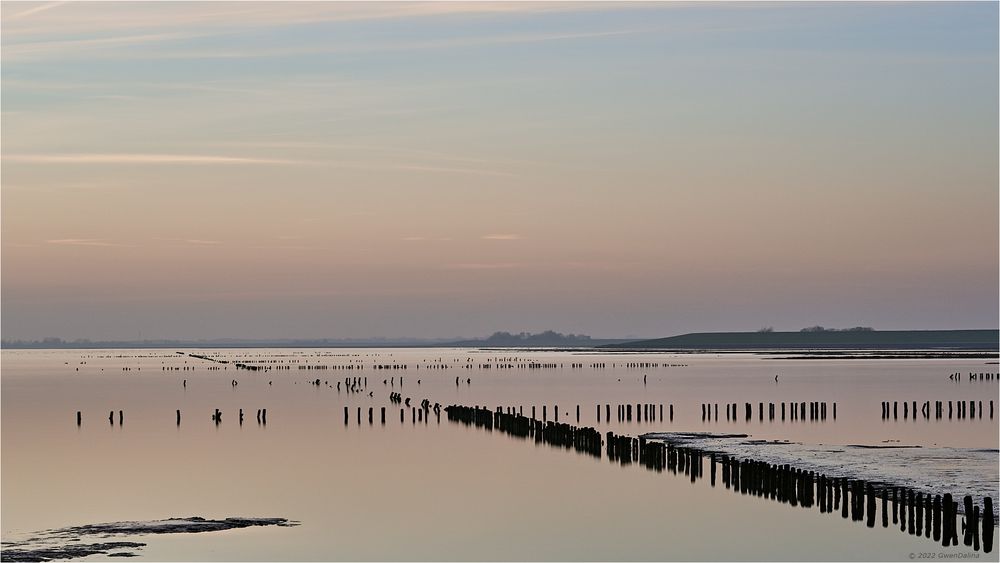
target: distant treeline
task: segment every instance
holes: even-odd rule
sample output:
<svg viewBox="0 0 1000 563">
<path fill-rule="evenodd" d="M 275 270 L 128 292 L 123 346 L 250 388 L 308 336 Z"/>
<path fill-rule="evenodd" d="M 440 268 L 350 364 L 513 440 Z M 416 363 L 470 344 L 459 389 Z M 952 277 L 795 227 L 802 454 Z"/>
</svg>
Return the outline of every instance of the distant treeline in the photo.
<svg viewBox="0 0 1000 563">
<path fill-rule="evenodd" d="M 840 329 L 832 328 L 826 328 L 817 324 L 816 326 L 807 327 L 800 330 L 800 332 L 873 332 L 875 329 L 871 327 L 864 326 L 860 326 L 849 328 Z M 757 331 L 759 333 L 773 333 L 774 331 L 773 327 L 768 326 L 762 328 Z"/>
<path fill-rule="evenodd" d="M 833 330 L 813 327 L 796 332 L 777 332 L 764 330 L 745 332 L 694 333 L 671 337 L 612 344 L 607 347 L 635 349 L 708 350 L 729 350 L 835 349 L 924 350 L 942 349 L 963 350 L 1000 350 L 1000 331 L 993 329 L 979 330 L 876 331 L 867 327 L 839 330 Z"/>
<path fill-rule="evenodd" d="M 590 336 L 581 334 L 564 334 L 550 330 L 534 334 L 526 332 L 514 333 L 499 331 L 484 339 L 464 340 L 447 344 L 451 346 L 468 347 L 589 347 L 607 344 L 626 342 L 626 339 L 594 339 Z"/>
</svg>

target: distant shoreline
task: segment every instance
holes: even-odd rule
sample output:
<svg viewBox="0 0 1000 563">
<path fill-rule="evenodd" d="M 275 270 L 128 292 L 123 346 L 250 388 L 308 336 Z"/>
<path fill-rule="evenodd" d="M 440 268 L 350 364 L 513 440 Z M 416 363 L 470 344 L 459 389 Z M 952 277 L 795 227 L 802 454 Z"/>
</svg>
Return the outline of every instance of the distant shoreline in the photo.
<svg viewBox="0 0 1000 563">
<path fill-rule="evenodd" d="M 637 350 L 659 350 L 666 349 L 699 351 L 822 350 L 879 350 L 888 352 L 901 351 L 959 351 L 976 352 L 1000 350 L 1000 330 L 987 329 L 983 330 L 858 331 L 746 332 L 692 333 L 672 337 L 607 345 L 605 348 Z"/>
</svg>

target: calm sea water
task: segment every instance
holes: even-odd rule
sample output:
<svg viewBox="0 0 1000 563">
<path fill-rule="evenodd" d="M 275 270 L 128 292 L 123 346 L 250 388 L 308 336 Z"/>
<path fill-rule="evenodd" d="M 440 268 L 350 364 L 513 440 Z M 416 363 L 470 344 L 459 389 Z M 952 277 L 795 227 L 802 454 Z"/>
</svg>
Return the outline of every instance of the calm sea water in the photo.
<svg viewBox="0 0 1000 563">
<path fill-rule="evenodd" d="M 909 559 L 909 553 L 974 554 L 968 547 L 946 548 L 891 527 L 870 529 L 840 517 L 741 495 L 666 473 L 659 474 L 447 422 L 446 415 L 414 424 L 408 408 L 402 424 L 388 393 L 398 391 L 415 406 L 421 402 L 532 408 L 546 405 L 550 420 L 558 404 L 561 421 L 583 425 L 635 435 L 651 432 L 740 432 L 762 440 L 788 440 L 797 447 L 770 454 L 822 464 L 822 451 L 844 451 L 843 445 L 923 445 L 921 456 L 936 452 L 937 468 L 948 465 L 967 482 L 938 486 L 997 491 L 997 419 L 936 420 L 881 420 L 881 401 L 997 400 L 997 382 L 950 382 L 948 373 L 998 371 L 981 360 L 782 360 L 753 355 L 613 354 L 437 349 L 261 350 L 70 350 L 2 352 L 2 458 L 2 539 L 14 542 L 46 529 L 93 523 L 178 517 L 285 517 L 302 523 L 292 528 L 253 528 L 209 533 L 130 538 L 148 544 L 138 555 L 153 560 L 438 560 Z M 725 422 L 724 403 L 825 401 L 838 403 L 838 417 L 821 422 L 766 420 Z M 673 404 L 673 421 L 618 423 L 614 415 L 617 403 Z M 291 365 L 291 369 L 253 372 L 190 357 L 188 352 L 267 366 Z M 503 358 L 514 364 L 532 361 L 563 366 L 555 369 L 479 369 Z M 346 377 L 368 377 L 367 389 L 355 395 L 334 387 Z M 721 420 L 702 422 L 700 403 L 719 403 Z M 365 366 L 363 371 L 298 369 L 306 365 Z M 597 422 L 597 404 L 612 404 L 612 422 Z M 407 370 L 371 370 L 374 364 L 408 364 Z M 888 466 L 911 466 L 896 459 L 902 450 L 890 450 Z M 657 362 L 662 367 L 628 368 L 626 362 Z M 571 363 L 604 363 L 605 368 L 570 368 Z M 267 408 L 267 426 L 256 422 L 258 408 Z M 861 462 L 878 474 L 879 458 Z M 210 420 L 216 407 L 223 412 L 221 425 Z M 368 425 L 367 407 L 375 407 L 375 424 Z M 387 424 L 378 423 L 381 406 L 387 407 Z M 241 427 L 237 413 L 241 407 L 248 416 Z M 350 421 L 344 425 L 343 406 L 350 407 Z M 357 424 L 356 407 L 363 407 L 363 423 Z M 996 561 L 997 550 L 979 558 Z M 394 376 L 394 388 L 381 381 Z M 920 481 L 922 471 L 907 474 Z"/>
</svg>

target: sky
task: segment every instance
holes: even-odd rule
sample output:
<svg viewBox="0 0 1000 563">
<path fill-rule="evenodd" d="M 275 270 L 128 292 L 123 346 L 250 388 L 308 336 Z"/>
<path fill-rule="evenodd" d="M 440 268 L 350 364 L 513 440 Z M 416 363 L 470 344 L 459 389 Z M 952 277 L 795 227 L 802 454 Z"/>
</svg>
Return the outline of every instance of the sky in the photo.
<svg viewBox="0 0 1000 563">
<path fill-rule="evenodd" d="M 550 329 L 606 337 L 658 337 L 688 332 L 866 326 L 884 329 L 996 328 L 1000 324 L 998 216 L 998 3 L 285 3 L 7 3 L 0 5 L 0 242 L 2 338 L 124 339 L 449 337 Z"/>
</svg>

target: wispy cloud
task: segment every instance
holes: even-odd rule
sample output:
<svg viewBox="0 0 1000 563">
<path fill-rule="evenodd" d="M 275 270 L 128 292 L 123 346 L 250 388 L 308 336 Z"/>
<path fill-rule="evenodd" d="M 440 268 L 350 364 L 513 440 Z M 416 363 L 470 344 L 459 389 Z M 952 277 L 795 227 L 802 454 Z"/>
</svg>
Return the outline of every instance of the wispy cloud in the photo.
<svg viewBox="0 0 1000 563">
<path fill-rule="evenodd" d="M 154 240 L 183 243 L 190 245 L 203 246 L 208 246 L 221 245 L 222 241 L 217 240 L 195 239 L 173 238 L 160 238 L 158 237 Z"/>
<path fill-rule="evenodd" d="M 202 50 L 204 49 L 164 51 L 159 53 L 118 51 L 108 54 L 116 58 L 199 59 L 225 59 L 268 58 L 333 54 L 367 54 L 372 53 L 409 52 L 419 50 L 439 50 L 564 41 L 608 38 L 650 33 L 660 31 L 655 29 L 638 28 L 570 33 L 563 32 L 472 37 L 459 37 L 418 41 L 390 42 L 375 44 L 348 44 L 336 46 L 266 47 Z"/>
<path fill-rule="evenodd" d="M 413 236 L 402 237 L 402 241 L 427 241 L 431 242 L 444 241 L 451 241 L 452 239 L 448 237 L 435 237 Z"/>
<path fill-rule="evenodd" d="M 511 269 L 520 267 L 522 265 L 515 263 L 457 263 L 445 266 L 447 269 L 468 270 L 486 270 Z"/>
<path fill-rule="evenodd" d="M 68 2 L 50 2 L 33 7 L 13 14 L 4 18 L 4 22 L 16 21 L 35 14 L 46 11 L 67 3 Z"/>
<path fill-rule="evenodd" d="M 3 155 L 2 160 L 12 162 L 42 164 L 230 164 L 235 165 L 244 164 L 286 165 L 295 164 L 305 164 L 301 161 L 281 159 L 208 155 L 155 154 L 109 153 L 98 154 L 21 154 Z"/>
<path fill-rule="evenodd" d="M 17 25 L 4 30 L 5 34 L 20 35 L 42 35 L 56 33 L 76 34 L 90 32 L 112 32 L 118 30 L 148 30 L 175 28 L 224 31 L 236 29 L 249 30 L 307 24 L 368 21 L 418 17 L 499 15 L 535 12 L 620 10 L 630 4 L 591 2 L 578 3 L 568 2 L 374 2 L 356 3 L 338 2 L 154 3 L 83 4 L 72 2 L 57 2 L 34 7 L 3 17 L 5 25 L 15 21 Z M 47 12 L 44 17 L 25 18 L 63 4 L 66 9 Z"/>
<path fill-rule="evenodd" d="M 68 239 L 53 239 L 45 241 L 49 244 L 58 245 L 81 246 L 108 247 L 135 247 L 133 245 L 118 243 L 104 239 L 82 238 L 72 238 Z"/>
<path fill-rule="evenodd" d="M 17 154 L 3 155 L 1 160 L 14 163 L 37 164 L 73 164 L 88 165 L 93 164 L 150 165 L 173 164 L 212 165 L 287 165 L 320 166 L 350 170 L 391 171 L 389 170 L 428 173 L 473 175 L 491 177 L 516 177 L 513 173 L 498 170 L 482 168 L 438 166 L 387 162 L 363 162 L 285 159 L 265 157 L 242 157 L 210 155 L 158 154 L 108 153 L 93 153 L 91 154 Z"/>
<path fill-rule="evenodd" d="M 18 57 L 51 54 L 77 56 L 84 54 L 87 50 L 98 49 L 120 49 L 112 52 L 121 54 L 130 52 L 129 50 L 121 51 L 120 47 L 148 43 L 188 39 L 192 35 L 181 33 L 162 33 L 158 34 L 130 35 L 83 39 L 39 41 L 12 43 L 4 46 L 3 58 L 7 60 Z"/>
<path fill-rule="evenodd" d="M 523 237 L 517 234 L 488 234 L 480 237 L 485 240 L 519 240 Z"/>
<path fill-rule="evenodd" d="M 460 162 L 478 164 L 541 164 L 537 161 L 517 160 L 494 158 L 487 158 L 457 154 L 420 148 L 370 144 L 314 142 L 310 141 L 228 141 L 206 144 L 205 146 L 210 147 L 290 149 L 323 150 L 353 152 L 351 151 L 381 154 L 393 154 L 418 159 Z"/>
</svg>

